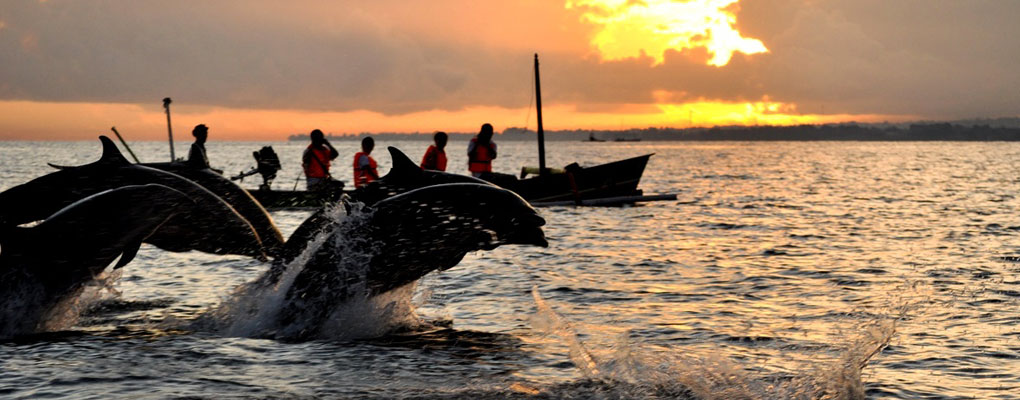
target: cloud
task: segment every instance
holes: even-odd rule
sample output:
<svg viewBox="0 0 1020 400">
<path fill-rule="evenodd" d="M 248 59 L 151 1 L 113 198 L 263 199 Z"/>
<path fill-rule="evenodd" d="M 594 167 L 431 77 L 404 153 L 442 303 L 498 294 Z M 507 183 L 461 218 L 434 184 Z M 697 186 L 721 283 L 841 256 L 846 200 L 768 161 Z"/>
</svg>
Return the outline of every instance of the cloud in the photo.
<svg viewBox="0 0 1020 400">
<path fill-rule="evenodd" d="M 590 49 L 591 27 L 561 2 L 525 0 L 511 4 L 449 0 L 410 3 L 393 0 L 367 2 L 232 0 L 216 1 L 89 1 L 8 2 L 0 12 L 0 100 L 158 104 L 163 97 L 173 97 L 177 103 L 248 109 L 283 109 L 340 112 L 360 110 L 396 115 L 432 110 L 455 111 L 477 106 L 513 108 L 528 106 L 531 87 L 531 52 L 542 52 L 543 102 L 601 109 L 657 103 L 656 93 L 669 93 L 671 99 L 754 103 L 766 97 L 809 113 L 909 114 L 939 117 L 1015 115 L 1020 107 L 1020 81 L 1014 66 L 1020 51 L 1013 38 L 1020 36 L 1020 27 L 1011 20 L 1020 13 L 1020 2 L 1006 0 L 932 1 L 920 0 L 743 0 L 736 12 L 736 27 L 744 36 L 760 39 L 771 52 L 752 55 L 736 54 L 725 67 L 706 66 L 704 49 L 667 50 L 661 65 L 640 57 L 609 61 L 602 60 Z"/>
</svg>

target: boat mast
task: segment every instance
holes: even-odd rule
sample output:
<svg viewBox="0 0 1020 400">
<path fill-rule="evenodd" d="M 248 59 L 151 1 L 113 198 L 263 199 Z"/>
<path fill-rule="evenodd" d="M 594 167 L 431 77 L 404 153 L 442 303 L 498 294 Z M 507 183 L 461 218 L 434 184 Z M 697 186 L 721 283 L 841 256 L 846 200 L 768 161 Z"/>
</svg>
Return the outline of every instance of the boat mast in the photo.
<svg viewBox="0 0 1020 400">
<path fill-rule="evenodd" d="M 535 89 L 537 116 L 537 131 L 538 143 L 539 165 L 539 175 L 546 175 L 547 171 L 545 159 L 545 155 L 544 136 L 542 116 L 541 95 L 540 87 L 538 54 L 536 52 L 534 59 Z"/>
<path fill-rule="evenodd" d="M 172 131 L 170 114 L 170 110 L 171 98 L 167 97 L 163 99 L 163 106 L 164 106 L 167 118 L 168 135 L 169 139 L 170 155 L 170 161 L 173 162 L 175 161 L 174 149 Z"/>
</svg>

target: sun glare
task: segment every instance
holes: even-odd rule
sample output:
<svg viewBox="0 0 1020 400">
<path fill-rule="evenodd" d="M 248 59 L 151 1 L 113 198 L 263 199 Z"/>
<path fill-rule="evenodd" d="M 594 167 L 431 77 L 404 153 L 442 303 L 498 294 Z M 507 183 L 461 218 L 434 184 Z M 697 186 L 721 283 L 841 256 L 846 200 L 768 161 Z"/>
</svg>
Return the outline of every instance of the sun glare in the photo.
<svg viewBox="0 0 1020 400">
<path fill-rule="evenodd" d="M 794 104 L 771 101 L 767 96 L 759 101 L 753 102 L 726 102 L 702 100 L 679 104 L 660 101 L 657 106 L 672 125 L 677 126 L 715 126 L 738 125 L 788 125 L 824 123 L 826 118 L 818 115 L 799 114 Z"/>
<path fill-rule="evenodd" d="M 582 19 L 600 27 L 590 42 L 606 60 L 618 60 L 646 55 L 654 59 L 656 65 L 664 63 L 664 53 L 670 49 L 678 51 L 690 49 L 704 49 L 708 54 L 707 64 L 719 67 L 727 65 L 734 53 L 755 54 L 767 52 L 765 45 L 758 39 L 744 37 L 733 27 L 737 20 L 731 9 L 740 0 L 692 0 L 686 1 L 664 0 L 567 0 L 566 8 L 582 10 Z"/>
</svg>

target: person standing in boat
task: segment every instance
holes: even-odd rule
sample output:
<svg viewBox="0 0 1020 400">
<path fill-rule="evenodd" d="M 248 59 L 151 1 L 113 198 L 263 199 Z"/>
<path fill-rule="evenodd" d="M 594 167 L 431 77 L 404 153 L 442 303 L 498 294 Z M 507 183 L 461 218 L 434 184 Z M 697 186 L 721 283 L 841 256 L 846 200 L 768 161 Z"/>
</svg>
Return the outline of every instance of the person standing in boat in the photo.
<svg viewBox="0 0 1020 400">
<path fill-rule="evenodd" d="M 448 136 L 445 132 L 439 131 L 434 134 L 434 145 L 430 145 L 423 157 L 420 165 L 422 169 L 431 170 L 446 171 L 447 159 L 445 152 L 445 145 L 447 144 Z"/>
<path fill-rule="evenodd" d="M 329 170 L 331 161 L 338 157 L 339 153 L 328 141 L 321 130 L 315 129 L 310 134 L 311 143 L 305 150 L 302 157 L 302 165 L 306 178 L 306 185 L 308 190 L 312 191 L 329 189 L 331 186 L 330 181 L 332 180 Z"/>
<path fill-rule="evenodd" d="M 492 125 L 488 123 L 484 123 L 481 127 L 479 134 L 470 141 L 467 151 L 469 162 L 469 170 L 474 177 L 479 177 L 484 173 L 488 173 L 492 172 L 492 160 L 497 157 L 497 145 L 491 140 L 494 133 Z"/>
<path fill-rule="evenodd" d="M 206 152 L 205 146 L 208 136 L 208 127 L 202 123 L 194 127 L 192 133 L 195 138 L 195 142 L 190 147 L 187 163 L 190 166 L 197 169 L 201 169 L 208 168 L 218 173 L 222 174 L 222 170 L 211 168 Z"/>
<path fill-rule="evenodd" d="M 370 137 L 365 137 L 361 142 L 362 151 L 355 154 L 353 164 L 355 189 L 361 187 L 379 178 L 376 161 L 370 155 L 374 147 L 374 139 Z"/>
</svg>

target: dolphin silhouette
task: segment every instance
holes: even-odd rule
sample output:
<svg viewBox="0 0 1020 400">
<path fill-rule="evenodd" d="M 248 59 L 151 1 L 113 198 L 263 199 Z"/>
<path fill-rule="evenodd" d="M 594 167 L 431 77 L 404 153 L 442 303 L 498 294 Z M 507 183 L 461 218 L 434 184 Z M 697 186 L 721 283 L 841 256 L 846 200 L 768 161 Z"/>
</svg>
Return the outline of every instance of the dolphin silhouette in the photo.
<svg viewBox="0 0 1020 400">
<path fill-rule="evenodd" d="M 513 192 L 489 184 L 460 183 L 428 186 L 382 200 L 356 214 L 330 224 L 323 224 L 313 236 L 326 235 L 324 240 L 307 241 L 304 237 L 288 240 L 286 247 L 303 247 L 301 252 L 308 260 L 298 264 L 280 257 L 257 283 L 269 287 L 279 285 L 283 276 L 290 268 L 300 268 L 286 292 L 274 336 L 293 339 L 303 339 L 317 336 L 331 312 L 344 302 L 356 296 L 372 297 L 412 283 L 430 272 L 446 270 L 458 264 L 467 253 L 479 250 L 490 250 L 509 244 L 548 246 L 541 227 L 545 222 L 529 204 Z"/>
<path fill-rule="evenodd" d="M 114 268 L 119 268 L 131 261 L 143 241 L 177 213 L 187 214 L 195 205 L 189 197 L 177 190 L 161 185 L 150 184 L 137 186 L 126 186 L 93 194 L 69 205 L 32 227 L 0 226 L 0 294 L 0 338 L 45 330 L 47 322 L 72 301 L 112 263 L 119 258 Z"/>
<path fill-rule="evenodd" d="M 261 239 L 252 224 L 221 198 L 207 189 L 181 176 L 156 169 L 129 163 L 109 138 L 100 135 L 104 153 L 99 160 L 82 166 L 66 167 L 0 193 L 0 225 L 18 225 L 41 220 L 82 198 L 107 190 L 129 185 L 160 184 L 184 193 L 195 202 L 195 206 L 183 212 L 178 213 L 147 238 L 146 242 L 168 251 L 185 251 L 196 250 L 216 254 L 237 254 L 267 259 Z M 145 204 L 160 204 L 156 199 L 139 199 Z"/>
<path fill-rule="evenodd" d="M 263 206 L 245 190 L 222 175 L 208 168 L 199 168 L 180 162 L 171 162 L 169 163 L 145 163 L 141 165 L 176 174 L 188 179 L 207 189 L 221 198 L 229 204 L 243 217 L 251 224 L 258 234 L 268 255 L 275 256 L 284 244 L 284 238 Z"/>
<path fill-rule="evenodd" d="M 420 188 L 435 185 L 457 183 L 468 183 L 496 187 L 488 182 L 474 177 L 431 170 L 423 170 L 402 152 L 396 148 L 391 146 L 387 148 L 391 156 L 392 166 L 389 172 L 379 179 L 357 189 L 349 195 L 352 202 L 358 202 L 370 206 L 385 199 Z M 320 208 L 299 225 L 288 239 L 288 243 L 304 243 L 309 241 L 325 227 L 334 221 L 327 215 L 330 208 L 328 205 Z M 282 261 L 286 262 L 297 256 L 304 246 L 286 246 L 277 256 Z"/>
</svg>

